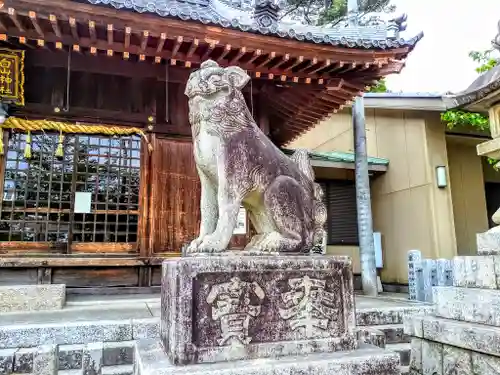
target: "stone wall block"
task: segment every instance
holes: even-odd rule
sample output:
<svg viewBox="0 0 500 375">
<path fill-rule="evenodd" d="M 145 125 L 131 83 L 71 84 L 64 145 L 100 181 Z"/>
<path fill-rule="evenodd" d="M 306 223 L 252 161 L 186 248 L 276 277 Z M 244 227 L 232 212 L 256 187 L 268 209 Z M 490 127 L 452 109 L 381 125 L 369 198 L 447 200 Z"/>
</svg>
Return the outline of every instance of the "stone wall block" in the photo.
<svg viewBox="0 0 500 375">
<path fill-rule="evenodd" d="M 435 314 L 440 317 L 451 319 L 500 327 L 500 290 L 479 289 L 451 287 L 436 287 L 434 290 Z"/>
<path fill-rule="evenodd" d="M 134 361 L 134 347 L 135 343 L 132 341 L 127 342 L 119 342 L 103 343 L 103 365 L 107 366 L 132 365 Z"/>
<path fill-rule="evenodd" d="M 415 371 L 422 372 L 422 348 L 423 340 L 419 338 L 413 338 L 411 342 L 411 350 L 410 365 L 410 369 L 414 370 Z"/>
<path fill-rule="evenodd" d="M 472 362 L 472 374 L 477 375 L 500 375 L 500 358 L 479 353 L 471 352 Z"/>
<path fill-rule="evenodd" d="M 357 332 L 357 337 L 359 341 L 365 344 L 368 344 L 376 346 L 380 348 L 385 348 L 386 344 L 386 337 L 385 333 L 381 331 L 371 327 L 361 327 Z"/>
<path fill-rule="evenodd" d="M 149 339 L 160 338 L 160 321 L 158 318 L 154 317 L 152 318 L 132 319 L 132 337 L 134 340 L 141 339 Z"/>
<path fill-rule="evenodd" d="M 500 230 L 496 230 L 494 229 L 483 233 L 479 233 L 476 235 L 477 249 L 479 255 L 500 255 Z"/>
<path fill-rule="evenodd" d="M 481 324 L 458 321 L 436 317 L 423 317 L 423 338 L 429 340 L 461 348 L 484 353 L 496 356 L 500 356 L 500 328 Z"/>
<path fill-rule="evenodd" d="M 458 348 L 452 346 L 444 345 L 443 348 L 443 375 L 457 375 L 461 374 L 466 375 L 472 375 L 472 360 L 470 351 Z"/>
<path fill-rule="evenodd" d="M 404 333 L 405 335 L 423 338 L 423 315 L 405 315 L 403 318 L 403 327 Z"/>
<path fill-rule="evenodd" d="M 34 352 L 33 359 L 33 375 L 57 375 L 58 369 L 57 346 L 51 344 L 49 345 L 42 345 L 37 347 Z"/>
<path fill-rule="evenodd" d="M 443 346 L 442 344 L 424 340 L 422 343 L 422 375 L 443 375 Z"/>
<path fill-rule="evenodd" d="M 12 373 L 13 372 L 14 360 L 17 349 L 2 349 L 4 350 L 0 350 L 0 374 L 5 374 L 7 375 Z"/>
<path fill-rule="evenodd" d="M 14 370 L 15 373 L 20 373 L 25 374 L 33 372 L 33 362 L 34 358 L 35 348 L 22 348 L 15 353 Z"/>
<path fill-rule="evenodd" d="M 82 363 L 83 371 L 83 375 L 101 375 L 102 371 L 103 361 L 103 342 L 97 343 L 91 343 L 86 345 L 83 351 Z"/>
<path fill-rule="evenodd" d="M 493 289 L 497 289 L 497 279 L 495 271 L 495 263 L 497 256 L 456 256 L 453 261 L 453 285 L 459 287 L 472 288 Z"/>
<path fill-rule="evenodd" d="M 76 344 L 74 345 L 60 345 L 58 349 L 58 354 L 59 370 L 76 370 L 82 368 L 82 360 L 83 352 L 85 345 L 81 344 Z"/>
</svg>

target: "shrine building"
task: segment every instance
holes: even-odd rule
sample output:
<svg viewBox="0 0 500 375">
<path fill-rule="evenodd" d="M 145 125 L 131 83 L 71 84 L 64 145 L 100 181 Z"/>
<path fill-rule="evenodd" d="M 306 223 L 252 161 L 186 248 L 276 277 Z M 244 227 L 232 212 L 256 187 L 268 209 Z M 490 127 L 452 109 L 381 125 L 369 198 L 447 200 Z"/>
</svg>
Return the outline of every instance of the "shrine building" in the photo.
<svg viewBox="0 0 500 375">
<path fill-rule="evenodd" d="M 0 116 L 6 120 L 0 125 L 0 261 L 0 285 L 44 283 L 64 283 L 70 293 L 132 293 L 159 289 L 162 259 L 179 255 L 182 245 L 194 238 L 198 230 L 200 185 L 194 163 L 185 84 L 190 73 L 208 58 L 223 66 L 239 65 L 253 77 L 244 90 L 245 99 L 258 125 L 276 145 L 288 152 L 287 146 L 323 119 L 351 104 L 352 99 L 366 91 L 385 75 L 401 72 L 408 55 L 423 35 L 406 40 L 399 34 L 404 28 L 404 18 L 389 20 L 360 14 L 351 0 L 349 17 L 332 27 L 313 27 L 282 19 L 280 6 L 270 0 L 257 0 L 253 2 L 221 0 L 5 0 L 0 3 Z M 310 155 L 318 180 L 326 188 L 329 236 L 344 241 L 357 240 L 353 155 L 348 153 L 316 152 Z M 232 248 L 243 248 L 251 236 L 252 229 L 243 212 L 242 221 L 232 241 Z M 387 169 L 387 160 L 370 158 L 370 173 L 375 179 Z"/>
</svg>

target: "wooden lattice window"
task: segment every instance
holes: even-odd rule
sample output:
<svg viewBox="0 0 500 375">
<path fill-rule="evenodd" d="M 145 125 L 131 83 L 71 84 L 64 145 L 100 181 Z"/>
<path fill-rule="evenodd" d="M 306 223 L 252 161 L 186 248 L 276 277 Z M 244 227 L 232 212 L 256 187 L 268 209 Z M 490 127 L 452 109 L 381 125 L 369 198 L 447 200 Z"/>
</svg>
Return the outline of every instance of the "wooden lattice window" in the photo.
<svg viewBox="0 0 500 375">
<path fill-rule="evenodd" d="M 28 160 L 23 157 L 26 144 L 26 134 L 13 132 L 10 137 L 6 151 L 3 190 L 0 213 L 0 242 L 42 242 L 49 243 L 63 252 L 72 250 L 72 245 L 87 243 L 137 243 L 138 218 L 139 214 L 140 138 L 136 136 L 123 136 L 115 137 L 65 134 L 63 145 L 64 157 L 56 157 L 55 153 L 58 145 L 58 134 L 42 133 L 32 133 L 32 157 Z M 91 202 L 87 210 L 81 210 L 81 197 Z"/>
</svg>

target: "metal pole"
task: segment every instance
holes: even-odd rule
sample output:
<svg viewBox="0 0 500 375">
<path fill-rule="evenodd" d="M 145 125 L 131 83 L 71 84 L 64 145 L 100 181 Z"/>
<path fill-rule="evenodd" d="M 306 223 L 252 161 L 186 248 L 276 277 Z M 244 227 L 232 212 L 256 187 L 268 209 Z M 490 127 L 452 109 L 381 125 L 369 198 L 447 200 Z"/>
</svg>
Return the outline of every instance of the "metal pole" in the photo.
<svg viewBox="0 0 500 375">
<path fill-rule="evenodd" d="M 356 97 L 352 109 L 355 155 L 355 179 L 358 221 L 358 231 L 360 255 L 362 283 L 364 294 L 371 296 L 378 296 L 377 277 L 374 242 L 371 205 L 370 184 L 368 170 L 368 162 L 366 142 L 366 136 L 364 102 L 363 97 Z"/>
</svg>

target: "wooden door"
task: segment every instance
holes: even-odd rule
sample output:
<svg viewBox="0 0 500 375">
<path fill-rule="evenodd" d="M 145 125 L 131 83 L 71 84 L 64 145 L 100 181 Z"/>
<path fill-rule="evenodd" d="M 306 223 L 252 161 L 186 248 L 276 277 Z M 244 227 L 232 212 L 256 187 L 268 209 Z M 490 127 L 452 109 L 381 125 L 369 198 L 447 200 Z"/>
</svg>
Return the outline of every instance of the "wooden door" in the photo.
<svg viewBox="0 0 500 375">
<path fill-rule="evenodd" d="M 149 223 L 150 235 L 150 248 L 153 254 L 176 252 L 180 252 L 183 245 L 188 243 L 199 235 L 200 215 L 200 199 L 201 187 L 193 156 L 193 146 L 191 140 L 164 138 L 157 138 L 154 142 L 154 148 L 151 160 L 151 191 Z M 228 248 L 241 249 L 247 244 L 250 230 L 245 234 L 234 235 Z"/>
<path fill-rule="evenodd" d="M 201 188 L 194 161 L 191 141 L 187 140 L 160 138 L 156 138 L 153 145 L 154 149 L 151 160 L 151 172 L 150 227 L 150 247 L 153 253 L 180 252 L 182 245 L 188 242 L 197 236 L 199 228 L 200 217 L 199 204 Z"/>
</svg>

